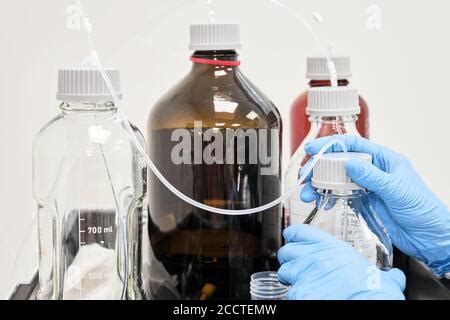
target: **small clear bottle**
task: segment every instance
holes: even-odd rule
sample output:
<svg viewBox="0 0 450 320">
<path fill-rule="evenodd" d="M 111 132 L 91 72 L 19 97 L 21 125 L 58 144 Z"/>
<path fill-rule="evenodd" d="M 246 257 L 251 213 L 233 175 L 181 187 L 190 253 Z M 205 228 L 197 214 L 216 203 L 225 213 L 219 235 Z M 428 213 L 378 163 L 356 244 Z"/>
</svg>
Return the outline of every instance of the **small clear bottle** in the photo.
<svg viewBox="0 0 450 320">
<path fill-rule="evenodd" d="M 143 202 L 146 192 L 146 167 L 123 127 L 115 104 L 98 70 L 81 68 L 60 70 L 57 98 L 60 102 L 61 113 L 47 124 L 38 134 L 34 142 L 33 157 L 33 193 L 38 206 L 39 266 L 39 282 L 38 299 L 111 299 L 137 298 L 136 281 L 139 263 L 139 251 Z M 108 68 L 107 73 L 120 97 L 120 82 L 118 70 Z M 133 128 L 144 147 L 145 143 L 142 133 Z"/>
<path fill-rule="evenodd" d="M 370 194 L 364 189 L 355 183 L 346 175 L 345 166 L 346 160 L 358 158 L 371 163 L 372 159 L 370 155 L 361 153 L 332 153 L 322 155 L 313 170 L 312 185 L 317 191 L 316 210 L 306 219 L 305 223 L 319 228 L 352 245 L 374 265 L 383 270 L 389 269 L 392 265 L 393 249 L 389 235 L 371 205 L 369 199 Z"/>
<path fill-rule="evenodd" d="M 318 138 L 333 135 L 342 135 L 346 134 L 359 135 L 356 124 L 360 110 L 359 103 L 358 92 L 356 89 L 348 87 L 325 87 L 321 88 L 312 88 L 308 90 L 308 106 L 306 111 L 309 115 L 310 126 L 310 130 L 308 134 L 291 158 L 286 171 L 284 180 L 285 190 L 291 189 L 297 182 L 301 168 L 305 165 L 309 158 L 304 149 L 306 144 L 311 141 Z M 302 202 L 299 196 L 302 187 L 299 187 L 297 191 L 291 197 L 286 200 L 284 205 L 285 213 L 285 224 L 298 224 L 302 223 L 315 207 L 311 204 Z"/>
<path fill-rule="evenodd" d="M 250 288 L 251 300 L 286 300 L 286 294 L 290 287 L 285 285 L 280 282 L 278 276 L 277 272 L 271 271 L 265 271 L 256 273 L 251 276 Z"/>
</svg>

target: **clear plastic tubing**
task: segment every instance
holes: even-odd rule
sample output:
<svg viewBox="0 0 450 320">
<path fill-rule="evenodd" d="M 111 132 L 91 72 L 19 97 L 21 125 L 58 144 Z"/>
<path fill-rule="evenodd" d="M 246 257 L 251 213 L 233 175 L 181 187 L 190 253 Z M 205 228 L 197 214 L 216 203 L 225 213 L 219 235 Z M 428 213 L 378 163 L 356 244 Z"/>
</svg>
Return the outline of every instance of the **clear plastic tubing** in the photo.
<svg viewBox="0 0 450 320">
<path fill-rule="evenodd" d="M 149 167 L 160 181 L 172 192 L 182 200 L 198 208 L 203 210 L 225 215 L 246 215 L 261 212 L 271 208 L 281 203 L 297 191 L 297 187 L 302 184 L 311 172 L 318 160 L 318 156 L 319 156 L 327 152 L 332 146 L 336 144 L 340 145 L 343 151 L 347 152 L 345 144 L 336 138 L 328 142 L 305 168 L 303 173 L 295 186 L 289 189 L 285 194 L 271 202 L 261 206 L 250 209 L 238 210 L 231 210 L 218 208 L 203 204 L 185 195 L 172 185 L 161 173 L 147 154 L 143 147 L 141 146 L 130 125 L 128 120 L 119 107 L 120 101 L 114 91 L 111 82 L 97 58 L 94 55 L 94 62 L 101 73 L 114 100 L 114 104 L 118 106 L 118 113 L 122 120 L 122 124 L 133 142 L 138 151 L 144 159 Z"/>
<path fill-rule="evenodd" d="M 251 276 L 250 289 L 251 300 L 286 300 L 285 296 L 289 289 L 289 287 L 282 284 L 279 280 L 277 273 L 273 271 L 262 272 L 256 273 Z"/>
<path fill-rule="evenodd" d="M 297 20 L 302 23 L 304 27 L 308 30 L 313 37 L 316 42 L 317 46 L 323 51 L 323 54 L 327 61 L 327 65 L 330 75 L 331 87 L 338 87 L 337 71 L 333 60 L 332 59 L 332 50 L 326 50 L 325 47 L 319 37 L 314 31 L 312 27 L 306 22 L 306 20 L 296 13 L 296 11 L 282 3 L 281 1 L 277 0 L 267 0 L 270 2 L 278 6 L 283 9 L 293 17 Z M 314 15 L 314 17 L 318 23 L 322 23 L 323 21 L 322 17 L 316 12 Z"/>
<path fill-rule="evenodd" d="M 82 9 L 81 0 L 74 0 L 80 8 L 80 11 L 91 48 L 91 53 L 90 55 L 91 61 L 97 68 L 101 74 L 111 94 L 114 103 L 118 108 L 117 112 L 121 119 L 123 127 L 127 132 L 134 145 L 145 161 L 148 166 L 159 180 L 173 193 L 178 197 L 191 205 L 203 210 L 224 215 L 245 215 L 252 214 L 264 211 L 278 205 L 283 202 L 293 194 L 309 175 L 319 159 L 319 156 L 325 153 L 334 145 L 340 145 L 343 151 L 347 153 L 347 148 L 343 142 L 337 139 L 334 139 L 328 142 L 313 159 L 309 164 L 304 167 L 303 173 L 297 182 L 297 184 L 288 190 L 280 197 L 271 202 L 261 206 L 249 209 L 237 210 L 232 210 L 213 207 L 199 202 L 189 197 L 180 191 L 175 187 L 164 177 L 150 158 L 145 150 L 139 142 L 132 129 L 126 116 L 122 111 L 120 105 L 120 100 L 115 92 L 114 88 L 100 61 L 99 60 L 91 38 L 92 29 L 89 20 Z M 279 5 L 281 4 L 278 1 L 271 1 Z M 292 9 L 282 6 L 287 9 L 292 13 Z M 297 17 L 301 21 L 307 26 L 303 20 Z M 330 60 L 332 65 L 335 64 Z"/>
</svg>

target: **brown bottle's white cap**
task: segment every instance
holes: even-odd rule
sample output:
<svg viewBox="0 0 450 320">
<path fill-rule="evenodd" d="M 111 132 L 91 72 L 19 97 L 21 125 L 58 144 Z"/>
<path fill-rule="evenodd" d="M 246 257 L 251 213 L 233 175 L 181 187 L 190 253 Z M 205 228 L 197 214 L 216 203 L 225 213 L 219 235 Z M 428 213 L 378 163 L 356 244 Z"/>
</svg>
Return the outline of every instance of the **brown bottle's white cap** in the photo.
<svg viewBox="0 0 450 320">
<path fill-rule="evenodd" d="M 190 40 L 189 49 L 197 51 L 222 50 L 233 50 L 241 48 L 240 37 L 240 26 L 237 24 L 196 24 L 190 26 Z"/>
</svg>

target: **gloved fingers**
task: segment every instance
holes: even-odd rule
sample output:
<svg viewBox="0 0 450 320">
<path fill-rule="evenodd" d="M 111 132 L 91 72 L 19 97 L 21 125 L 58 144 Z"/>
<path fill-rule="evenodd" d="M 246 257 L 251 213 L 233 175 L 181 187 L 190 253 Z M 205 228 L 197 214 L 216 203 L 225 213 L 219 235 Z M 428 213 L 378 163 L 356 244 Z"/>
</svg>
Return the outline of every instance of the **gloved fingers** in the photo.
<svg viewBox="0 0 450 320">
<path fill-rule="evenodd" d="M 406 278 L 403 272 L 400 270 L 396 268 L 393 268 L 386 272 L 387 275 L 394 281 L 398 284 L 402 292 L 405 290 L 406 284 Z"/>
<path fill-rule="evenodd" d="M 402 231 L 399 228 L 398 222 L 394 220 L 388 208 L 384 202 L 380 200 L 379 196 L 375 194 L 371 194 L 369 200 L 370 198 L 371 205 L 374 210 L 378 215 L 384 227 L 385 227 L 393 242 L 397 245 L 396 240 L 399 239 L 400 235 Z"/>
<path fill-rule="evenodd" d="M 310 142 L 305 146 L 305 150 L 308 154 L 313 155 L 317 154 L 324 145 L 333 139 L 337 139 L 342 141 L 346 146 L 348 152 L 357 152 L 368 153 L 375 157 L 380 155 L 383 151 L 382 147 L 364 138 L 354 135 L 335 135 L 331 136 L 320 138 Z M 334 145 L 330 148 L 329 152 L 341 152 L 343 151 L 340 145 Z"/>
<path fill-rule="evenodd" d="M 299 274 L 303 272 L 307 272 L 308 267 L 314 262 L 310 259 L 306 258 L 298 258 L 298 259 L 285 263 L 279 268 L 278 273 L 278 277 L 281 282 L 288 285 L 291 285 L 296 283 L 301 275 Z"/>
<path fill-rule="evenodd" d="M 297 225 L 293 225 L 287 228 L 283 231 L 283 235 L 287 244 L 292 242 L 310 245 L 310 244 L 317 243 L 325 244 L 327 243 L 334 246 L 341 244 L 339 243 L 346 244 L 343 242 L 338 240 L 330 234 L 318 228 L 308 225 L 302 224 Z"/>
<path fill-rule="evenodd" d="M 282 232 L 287 243 L 278 252 L 278 259 L 281 265 L 297 259 L 311 259 L 313 256 L 316 260 L 323 256 L 334 255 L 345 253 L 355 250 L 351 245 L 337 239 L 330 234 L 317 228 L 303 224 L 290 226 Z"/>
<path fill-rule="evenodd" d="M 309 285 L 305 288 L 305 282 L 301 281 L 297 281 L 299 282 L 293 283 L 289 290 L 285 296 L 287 300 L 329 300 L 324 293 L 327 289 L 324 289 L 324 286 L 318 283 L 314 283 Z"/>
<path fill-rule="evenodd" d="M 298 283 L 294 284 L 293 284 L 291 288 L 289 290 L 286 295 L 286 299 L 289 300 L 303 300 L 302 284 Z"/>
<path fill-rule="evenodd" d="M 395 184 L 390 174 L 384 172 L 366 161 L 359 159 L 351 159 L 347 161 L 345 166 L 347 174 L 355 183 L 377 194 L 382 198 L 392 194 Z"/>
<path fill-rule="evenodd" d="M 277 256 L 280 263 L 282 265 L 291 261 L 307 255 L 310 253 L 310 248 L 306 248 L 298 243 L 289 243 L 280 248 L 277 255 Z"/>
<path fill-rule="evenodd" d="M 316 193 L 314 188 L 312 187 L 311 182 L 309 182 L 305 184 L 300 193 L 300 197 L 302 201 L 306 203 L 310 203 L 316 200 Z"/>
<path fill-rule="evenodd" d="M 399 300 L 404 300 L 404 296 L 402 292 L 404 289 L 404 282 L 405 278 L 402 272 L 397 269 L 393 269 L 387 272 L 380 271 L 384 278 L 390 273 L 394 274 L 395 280 L 389 274 L 389 279 L 385 278 L 380 283 L 381 287 L 373 287 L 377 282 L 370 282 L 365 276 L 357 277 L 364 273 L 355 268 L 353 269 L 353 265 L 345 265 L 334 269 L 334 275 L 330 277 L 330 273 L 325 270 L 317 270 L 318 264 L 310 263 L 306 264 L 294 261 L 284 268 L 280 268 L 279 273 L 280 281 L 292 285 L 285 297 L 287 300 L 330 299 L 334 300 L 338 299 L 369 300 L 379 299 L 382 300 L 392 299 Z M 353 273 L 347 273 L 344 269 L 348 271 L 353 270 Z M 326 285 L 328 290 L 324 289 Z"/>
<path fill-rule="evenodd" d="M 292 242 L 285 245 L 279 250 L 277 256 L 280 263 L 282 265 L 298 259 L 302 259 L 306 260 L 311 259 L 318 260 L 322 260 L 339 255 L 343 255 L 348 254 L 354 251 L 359 254 L 355 249 L 344 242 L 338 240 L 333 238 L 333 242 L 306 243 L 300 242 Z"/>
</svg>

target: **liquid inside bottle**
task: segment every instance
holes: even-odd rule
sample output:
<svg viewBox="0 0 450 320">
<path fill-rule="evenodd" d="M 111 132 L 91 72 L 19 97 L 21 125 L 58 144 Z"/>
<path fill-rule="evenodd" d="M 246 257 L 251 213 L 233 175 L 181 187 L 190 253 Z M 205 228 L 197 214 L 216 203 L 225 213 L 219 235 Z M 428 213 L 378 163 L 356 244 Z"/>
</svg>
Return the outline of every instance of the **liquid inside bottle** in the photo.
<svg viewBox="0 0 450 320">
<path fill-rule="evenodd" d="M 160 171 L 174 186 L 193 199 L 214 207 L 239 210 L 264 205 L 280 196 L 281 118 L 276 108 L 241 72 L 237 65 L 237 53 L 233 50 L 196 50 L 192 58 L 194 62 L 191 72 L 153 107 L 148 122 L 148 140 L 149 152 Z M 198 209 L 182 201 L 172 194 L 154 175 L 149 174 L 150 199 L 149 204 L 149 233 L 153 252 L 157 263 L 171 279 L 164 285 L 150 283 L 153 299 L 249 299 L 250 276 L 255 272 L 278 269 L 276 253 L 281 244 L 281 208 L 278 206 L 261 213 L 239 216 L 226 216 Z"/>
</svg>

